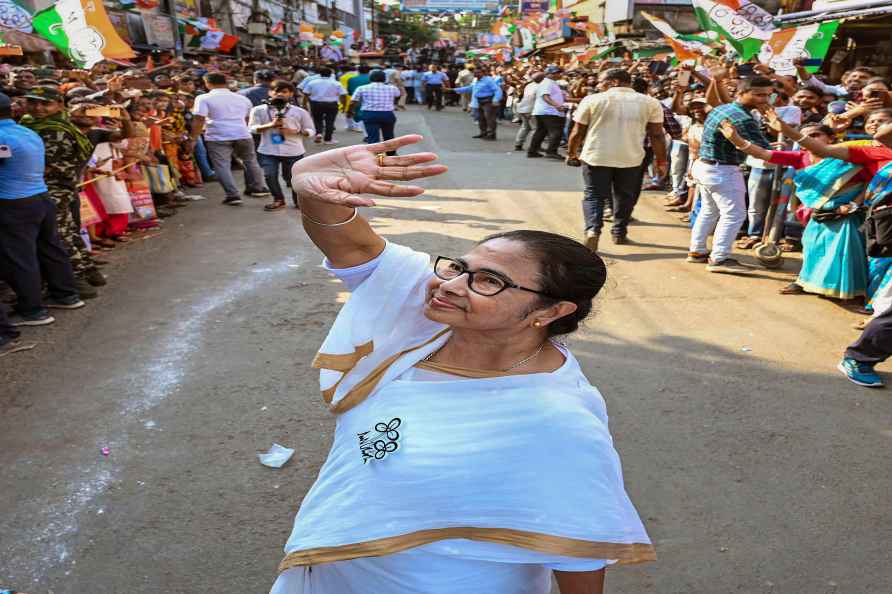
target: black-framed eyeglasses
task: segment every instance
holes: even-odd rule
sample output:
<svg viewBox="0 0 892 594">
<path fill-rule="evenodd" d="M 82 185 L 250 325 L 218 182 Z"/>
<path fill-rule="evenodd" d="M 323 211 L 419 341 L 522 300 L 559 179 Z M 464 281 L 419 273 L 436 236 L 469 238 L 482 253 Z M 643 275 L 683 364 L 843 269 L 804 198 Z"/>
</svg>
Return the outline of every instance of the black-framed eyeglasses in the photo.
<svg viewBox="0 0 892 594">
<path fill-rule="evenodd" d="M 494 296 L 509 288 L 522 290 L 551 298 L 553 297 L 544 292 L 528 288 L 515 284 L 509 279 L 493 271 L 481 270 L 471 271 L 463 262 L 438 255 L 434 263 L 434 275 L 443 280 L 452 280 L 468 273 L 468 285 L 471 291 L 483 296 Z"/>
</svg>

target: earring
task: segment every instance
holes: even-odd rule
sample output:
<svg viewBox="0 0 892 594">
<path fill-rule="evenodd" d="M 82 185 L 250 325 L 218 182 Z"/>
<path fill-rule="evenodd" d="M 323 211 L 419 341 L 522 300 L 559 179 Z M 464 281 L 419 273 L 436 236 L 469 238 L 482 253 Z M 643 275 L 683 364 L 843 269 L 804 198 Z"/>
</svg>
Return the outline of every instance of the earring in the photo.
<svg viewBox="0 0 892 594">
<path fill-rule="evenodd" d="M 533 322 L 533 327 L 539 327 L 541 326 L 541 322 L 537 320 Z"/>
</svg>

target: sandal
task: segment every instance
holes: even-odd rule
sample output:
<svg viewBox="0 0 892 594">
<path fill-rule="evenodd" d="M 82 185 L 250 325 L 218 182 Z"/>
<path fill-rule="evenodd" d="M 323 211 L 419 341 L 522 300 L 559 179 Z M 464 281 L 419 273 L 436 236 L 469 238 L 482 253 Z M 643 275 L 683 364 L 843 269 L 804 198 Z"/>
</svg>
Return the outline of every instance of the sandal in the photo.
<svg viewBox="0 0 892 594">
<path fill-rule="evenodd" d="M 680 221 L 686 223 L 690 223 L 691 221 L 691 216 L 690 214 L 686 214 L 680 217 Z"/>
<path fill-rule="evenodd" d="M 761 242 L 761 239 L 756 237 L 745 237 L 745 238 L 738 240 L 735 244 L 736 247 L 740 249 L 751 249 L 756 245 Z"/>
<path fill-rule="evenodd" d="M 667 208 L 666 209 L 667 212 L 689 212 L 690 210 L 690 206 L 689 208 L 686 204 L 682 204 L 680 205 L 674 206 Z"/>
<path fill-rule="evenodd" d="M 92 243 L 96 246 L 104 248 L 115 248 L 115 242 L 109 239 L 103 238 L 98 238 Z"/>
<path fill-rule="evenodd" d="M 272 203 L 264 206 L 264 210 L 269 212 L 285 208 L 286 206 L 285 201 L 275 201 Z"/>
<path fill-rule="evenodd" d="M 665 206 L 668 207 L 674 207 L 683 206 L 688 201 L 685 199 L 673 199 L 673 200 L 666 202 Z"/>
<path fill-rule="evenodd" d="M 778 293 L 785 295 L 801 295 L 806 293 L 803 287 L 794 282 L 781 289 Z"/>
</svg>

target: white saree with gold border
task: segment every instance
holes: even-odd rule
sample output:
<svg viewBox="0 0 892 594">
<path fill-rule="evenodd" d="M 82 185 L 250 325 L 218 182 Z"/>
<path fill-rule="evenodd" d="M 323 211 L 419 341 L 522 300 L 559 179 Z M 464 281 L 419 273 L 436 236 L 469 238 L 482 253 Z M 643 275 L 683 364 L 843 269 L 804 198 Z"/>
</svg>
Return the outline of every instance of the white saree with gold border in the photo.
<svg viewBox="0 0 892 594">
<path fill-rule="evenodd" d="M 655 559 L 649 538 L 624 488 L 621 466 L 609 432 L 604 398 L 587 380 L 569 351 L 563 366 L 554 372 L 476 379 L 413 380 L 405 373 L 448 339 L 448 328 L 424 318 L 423 307 L 431 269 L 429 256 L 390 243 L 374 263 L 374 270 L 358 287 L 339 314 L 314 364 L 321 369 L 321 388 L 330 408 L 338 415 L 332 449 L 315 483 L 301 503 L 272 594 L 416 593 L 421 594 L 548 594 L 551 570 L 583 571 L 598 569 L 609 563 L 635 563 Z"/>
</svg>

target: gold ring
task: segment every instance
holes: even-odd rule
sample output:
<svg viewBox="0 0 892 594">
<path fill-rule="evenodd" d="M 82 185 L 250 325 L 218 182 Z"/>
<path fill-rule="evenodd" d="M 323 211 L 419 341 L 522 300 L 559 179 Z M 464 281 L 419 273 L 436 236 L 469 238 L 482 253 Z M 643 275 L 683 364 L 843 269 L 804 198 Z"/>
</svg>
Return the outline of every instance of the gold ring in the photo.
<svg viewBox="0 0 892 594">
<path fill-rule="evenodd" d="M 379 153 L 375 156 L 377 157 L 377 162 L 379 167 L 384 167 L 384 160 L 386 156 L 386 153 Z"/>
</svg>

